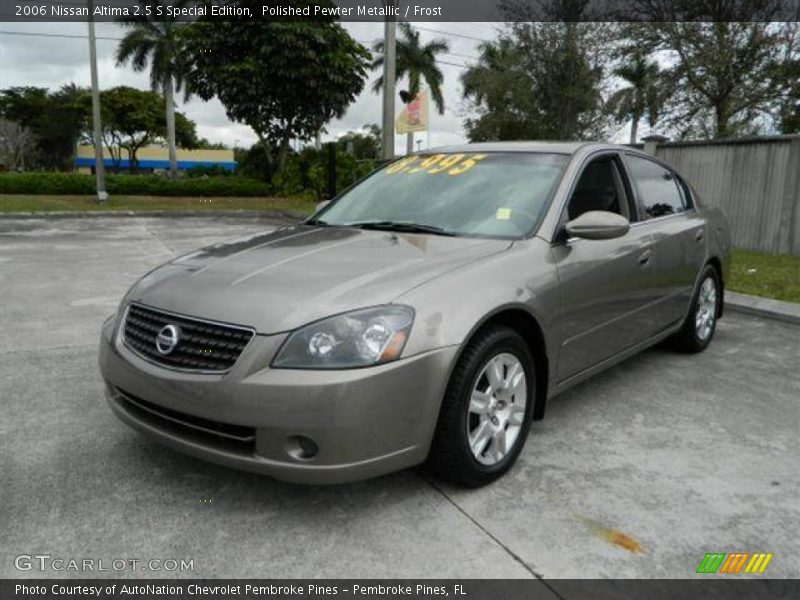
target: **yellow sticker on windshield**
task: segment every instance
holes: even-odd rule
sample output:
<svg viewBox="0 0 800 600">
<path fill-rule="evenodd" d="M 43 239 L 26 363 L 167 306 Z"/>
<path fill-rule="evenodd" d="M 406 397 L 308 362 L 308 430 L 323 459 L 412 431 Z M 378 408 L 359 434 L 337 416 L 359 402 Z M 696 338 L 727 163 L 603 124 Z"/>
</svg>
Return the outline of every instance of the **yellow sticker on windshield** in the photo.
<svg viewBox="0 0 800 600">
<path fill-rule="evenodd" d="M 511 209 L 507 208 L 498 208 L 496 214 L 496 220 L 509 220 L 511 216 Z"/>
<path fill-rule="evenodd" d="M 385 172 L 389 174 L 406 173 L 404 174 L 426 173 L 432 175 L 445 173 L 451 176 L 463 174 L 473 168 L 488 155 L 485 154 L 440 154 L 425 156 L 414 155 L 408 156 L 393 163 L 386 168 Z"/>
</svg>

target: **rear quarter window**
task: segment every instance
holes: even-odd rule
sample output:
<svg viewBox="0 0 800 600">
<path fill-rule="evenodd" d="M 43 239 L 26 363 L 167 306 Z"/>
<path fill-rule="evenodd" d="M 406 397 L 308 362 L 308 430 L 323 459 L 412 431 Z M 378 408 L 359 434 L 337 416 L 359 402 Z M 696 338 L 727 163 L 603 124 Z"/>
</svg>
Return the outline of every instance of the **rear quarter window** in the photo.
<svg viewBox="0 0 800 600">
<path fill-rule="evenodd" d="M 675 174 L 675 177 L 682 195 L 684 208 L 686 211 L 695 207 L 695 201 L 694 203 L 695 194 L 693 188 L 681 177 Z"/>
</svg>

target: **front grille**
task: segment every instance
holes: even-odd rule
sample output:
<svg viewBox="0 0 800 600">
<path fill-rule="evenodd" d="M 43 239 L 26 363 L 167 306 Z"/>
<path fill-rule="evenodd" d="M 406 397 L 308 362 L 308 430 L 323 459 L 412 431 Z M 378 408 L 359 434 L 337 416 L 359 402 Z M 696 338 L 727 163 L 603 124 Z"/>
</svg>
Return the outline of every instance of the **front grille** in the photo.
<svg viewBox="0 0 800 600">
<path fill-rule="evenodd" d="M 128 308 L 125 319 L 123 334 L 124 343 L 134 351 L 149 360 L 168 367 L 185 370 L 212 372 L 224 372 L 232 367 L 252 337 L 253 331 L 245 328 L 199 320 L 189 317 L 175 315 L 155 309 L 132 303 Z M 156 336 L 168 325 L 172 325 L 178 330 L 178 344 L 167 354 L 162 354 L 156 347 Z"/>
<path fill-rule="evenodd" d="M 255 429 L 248 427 L 223 423 L 187 414 L 150 403 L 121 390 L 117 389 L 117 397 L 128 412 L 133 414 L 139 419 L 184 438 L 192 439 L 206 444 L 210 444 L 227 450 L 249 454 L 253 451 L 255 440 Z"/>
</svg>

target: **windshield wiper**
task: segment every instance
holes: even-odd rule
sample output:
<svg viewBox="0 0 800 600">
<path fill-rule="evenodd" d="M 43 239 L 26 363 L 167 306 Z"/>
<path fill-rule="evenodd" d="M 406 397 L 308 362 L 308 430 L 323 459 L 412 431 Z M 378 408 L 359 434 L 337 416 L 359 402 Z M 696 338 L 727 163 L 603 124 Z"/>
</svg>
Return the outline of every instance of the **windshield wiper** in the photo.
<svg viewBox="0 0 800 600">
<path fill-rule="evenodd" d="M 434 225 L 421 224 L 410 222 L 399 222 L 384 220 L 386 221 L 370 221 L 351 223 L 343 226 L 349 227 L 372 230 L 392 231 L 410 233 L 424 233 L 445 236 L 456 236 L 456 233 Z"/>
</svg>

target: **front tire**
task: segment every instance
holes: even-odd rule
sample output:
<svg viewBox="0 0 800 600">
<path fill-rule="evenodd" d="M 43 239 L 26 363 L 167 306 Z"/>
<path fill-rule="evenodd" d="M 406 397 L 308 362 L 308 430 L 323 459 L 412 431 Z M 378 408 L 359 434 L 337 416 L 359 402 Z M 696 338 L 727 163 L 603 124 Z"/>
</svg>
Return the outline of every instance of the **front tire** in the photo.
<svg viewBox="0 0 800 600">
<path fill-rule="evenodd" d="M 505 474 L 515 462 L 525 443 L 531 424 L 535 398 L 535 371 L 534 360 L 524 339 L 513 329 L 503 326 L 490 326 L 480 332 L 470 341 L 456 365 L 447 389 L 428 461 L 428 465 L 436 475 L 448 481 L 470 487 L 477 487 L 488 484 Z"/>
<path fill-rule="evenodd" d="M 692 300 L 691 308 L 682 328 L 673 339 L 674 345 L 678 350 L 689 353 L 697 353 L 703 351 L 710 343 L 714 335 L 722 294 L 720 276 L 713 266 L 707 265 L 700 278 L 700 282 Z"/>
</svg>

